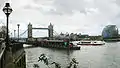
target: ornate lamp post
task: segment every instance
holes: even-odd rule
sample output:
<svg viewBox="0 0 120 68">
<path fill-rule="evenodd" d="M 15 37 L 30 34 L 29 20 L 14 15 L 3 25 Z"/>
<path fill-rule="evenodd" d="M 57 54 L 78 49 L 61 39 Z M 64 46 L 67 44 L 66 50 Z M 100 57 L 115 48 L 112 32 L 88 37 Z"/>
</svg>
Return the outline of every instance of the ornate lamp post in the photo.
<svg viewBox="0 0 120 68">
<path fill-rule="evenodd" d="M 16 35 L 15 36 L 16 30 L 14 30 L 14 39 Z"/>
<path fill-rule="evenodd" d="M 19 40 L 19 28 L 20 24 L 17 24 L 18 28 L 18 42 Z"/>
<path fill-rule="evenodd" d="M 11 34 L 11 39 L 12 37 L 12 32 Z"/>
<path fill-rule="evenodd" d="M 3 11 L 6 15 L 7 21 L 7 26 L 6 24 L 7 28 L 6 40 L 5 38 L 6 41 L 6 45 L 9 46 L 9 42 L 8 44 L 9 40 L 8 31 L 8 20 L 9 16 L 13 10 L 11 9 L 13 8 L 11 8 L 9 3 L 6 3 L 3 9 Z"/>
</svg>

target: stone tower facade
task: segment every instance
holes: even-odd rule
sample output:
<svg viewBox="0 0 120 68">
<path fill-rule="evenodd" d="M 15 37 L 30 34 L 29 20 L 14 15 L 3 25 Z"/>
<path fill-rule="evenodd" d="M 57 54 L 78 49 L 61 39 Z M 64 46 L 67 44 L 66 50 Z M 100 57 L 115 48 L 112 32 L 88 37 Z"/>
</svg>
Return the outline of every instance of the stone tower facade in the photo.
<svg viewBox="0 0 120 68">
<path fill-rule="evenodd" d="M 32 24 L 30 22 L 28 25 L 28 39 L 29 41 L 32 40 Z"/>
<path fill-rule="evenodd" d="M 49 39 L 53 39 L 53 26 L 50 22 L 50 25 L 48 27 L 48 31 Z"/>
</svg>

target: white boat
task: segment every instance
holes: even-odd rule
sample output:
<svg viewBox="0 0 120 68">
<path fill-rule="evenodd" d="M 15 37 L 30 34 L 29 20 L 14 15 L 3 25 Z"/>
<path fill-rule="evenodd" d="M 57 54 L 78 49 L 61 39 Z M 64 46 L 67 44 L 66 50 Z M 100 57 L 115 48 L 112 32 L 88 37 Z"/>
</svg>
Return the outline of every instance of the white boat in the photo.
<svg viewBox="0 0 120 68">
<path fill-rule="evenodd" d="M 87 41 L 84 40 L 80 41 L 76 44 L 79 45 L 104 45 L 106 43 L 103 41 Z"/>
<path fill-rule="evenodd" d="M 77 42 L 73 41 L 75 42 L 70 42 L 69 45 L 71 47 L 79 49 L 81 48 L 81 45 L 77 45 Z"/>
</svg>

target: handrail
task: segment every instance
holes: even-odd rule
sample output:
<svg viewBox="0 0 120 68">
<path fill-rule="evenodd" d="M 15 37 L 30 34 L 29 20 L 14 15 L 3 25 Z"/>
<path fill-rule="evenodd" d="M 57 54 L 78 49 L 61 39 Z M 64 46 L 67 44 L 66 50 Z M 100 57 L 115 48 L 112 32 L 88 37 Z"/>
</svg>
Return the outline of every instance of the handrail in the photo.
<svg viewBox="0 0 120 68">
<path fill-rule="evenodd" d="M 15 43 L 11 45 L 12 47 L 12 51 L 13 53 L 23 48 L 23 44 L 21 43 Z"/>
<path fill-rule="evenodd" d="M 5 51 L 6 47 L 5 45 L 2 49 L 1 47 L 2 50 L 0 54 L 0 61 Z"/>
</svg>

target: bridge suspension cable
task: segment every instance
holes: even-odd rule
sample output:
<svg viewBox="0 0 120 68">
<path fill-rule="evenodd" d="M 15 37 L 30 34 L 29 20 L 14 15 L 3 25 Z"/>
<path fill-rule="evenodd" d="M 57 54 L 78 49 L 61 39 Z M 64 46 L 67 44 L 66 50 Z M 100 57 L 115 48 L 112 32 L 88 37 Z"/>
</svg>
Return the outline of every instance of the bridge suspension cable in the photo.
<svg viewBox="0 0 120 68">
<path fill-rule="evenodd" d="M 53 32 L 54 36 L 58 36 L 59 34 L 54 30 Z"/>
<path fill-rule="evenodd" d="M 24 31 L 24 32 L 19 35 L 19 36 L 23 36 L 28 30 L 28 29 Z"/>
<path fill-rule="evenodd" d="M 18 36 L 20 36 L 20 37 L 24 35 L 28 30 L 29 29 L 26 30 Z M 55 31 L 53 31 L 54 36 L 58 36 L 59 34 Z"/>
</svg>

